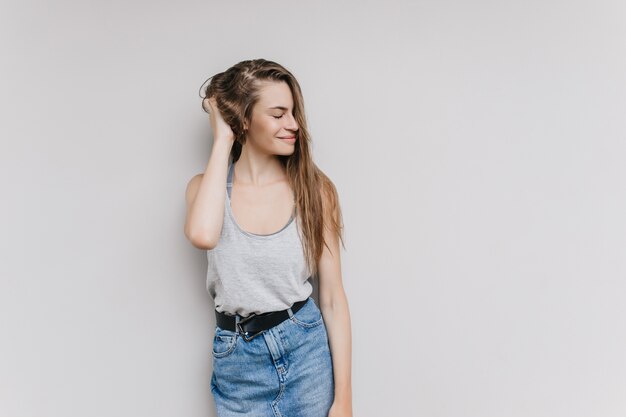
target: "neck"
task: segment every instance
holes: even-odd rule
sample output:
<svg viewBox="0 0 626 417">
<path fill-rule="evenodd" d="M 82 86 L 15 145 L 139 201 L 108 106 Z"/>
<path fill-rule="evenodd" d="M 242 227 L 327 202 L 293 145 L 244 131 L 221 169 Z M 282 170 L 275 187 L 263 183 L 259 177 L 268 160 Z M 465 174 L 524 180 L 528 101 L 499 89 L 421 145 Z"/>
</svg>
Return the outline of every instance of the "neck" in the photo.
<svg viewBox="0 0 626 417">
<path fill-rule="evenodd" d="M 285 176 L 285 172 L 279 159 L 274 155 L 262 154 L 250 152 L 244 144 L 240 157 L 235 164 L 235 175 L 239 183 L 261 186 L 284 180 Z"/>
</svg>

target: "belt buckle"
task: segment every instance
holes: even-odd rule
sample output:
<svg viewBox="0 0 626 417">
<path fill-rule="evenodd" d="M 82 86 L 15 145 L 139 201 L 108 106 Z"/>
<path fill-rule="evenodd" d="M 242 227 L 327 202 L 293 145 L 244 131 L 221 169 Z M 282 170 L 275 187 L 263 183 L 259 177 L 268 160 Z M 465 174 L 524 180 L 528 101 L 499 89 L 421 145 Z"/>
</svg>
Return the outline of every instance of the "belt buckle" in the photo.
<svg viewBox="0 0 626 417">
<path fill-rule="evenodd" d="M 240 326 L 255 317 L 256 315 L 257 314 L 253 313 L 252 314 L 245 318 L 237 322 L 236 326 L 239 332 L 246 342 L 247 342 L 253 339 L 257 336 L 263 332 L 261 331 L 260 331 L 253 333 L 251 337 L 248 336 L 249 332 L 242 330 L 244 329 Z"/>
</svg>

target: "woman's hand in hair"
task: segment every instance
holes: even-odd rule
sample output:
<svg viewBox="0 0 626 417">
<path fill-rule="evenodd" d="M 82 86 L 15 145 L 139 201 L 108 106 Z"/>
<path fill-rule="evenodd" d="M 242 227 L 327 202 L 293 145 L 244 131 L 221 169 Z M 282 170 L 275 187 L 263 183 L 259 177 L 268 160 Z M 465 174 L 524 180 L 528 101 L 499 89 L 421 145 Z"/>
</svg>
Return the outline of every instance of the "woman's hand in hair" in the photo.
<svg viewBox="0 0 626 417">
<path fill-rule="evenodd" d="M 225 141 L 232 145 L 234 141 L 234 134 L 230 126 L 226 123 L 221 114 L 218 108 L 217 103 L 215 97 L 212 97 L 204 99 L 208 105 L 209 109 L 211 126 L 213 134 L 213 137 L 215 142 L 224 140 Z"/>
</svg>

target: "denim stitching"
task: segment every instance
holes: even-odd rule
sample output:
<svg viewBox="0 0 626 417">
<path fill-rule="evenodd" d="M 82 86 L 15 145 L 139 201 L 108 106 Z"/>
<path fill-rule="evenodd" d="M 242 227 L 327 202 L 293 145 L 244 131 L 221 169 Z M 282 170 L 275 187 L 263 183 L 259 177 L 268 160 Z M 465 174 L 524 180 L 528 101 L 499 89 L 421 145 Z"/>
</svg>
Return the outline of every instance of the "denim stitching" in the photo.
<svg viewBox="0 0 626 417">
<path fill-rule="evenodd" d="M 317 327 L 318 326 L 323 322 L 323 318 L 321 318 L 317 321 L 313 323 L 310 323 L 302 322 L 298 320 L 295 317 L 291 319 L 293 322 L 302 327 L 309 328 Z"/>
<path fill-rule="evenodd" d="M 222 358 L 232 353 L 236 347 L 239 335 L 237 334 L 231 336 L 229 335 L 221 335 L 218 337 L 227 338 L 231 338 L 230 345 L 228 349 L 226 351 L 222 352 L 216 352 L 212 348 L 213 352 L 212 353 L 214 358 Z"/>
<path fill-rule="evenodd" d="M 300 320 L 298 318 L 298 312 L 303 311 L 306 307 L 314 308 L 317 306 L 313 305 L 313 299 L 308 299 L 307 304 L 311 303 L 312 305 L 310 306 L 304 305 L 301 310 L 300 310 L 295 314 L 292 317 L 288 318 L 298 325 L 302 327 L 309 328 L 317 327 L 318 326 L 323 322 L 323 318 L 320 312 L 320 319 L 312 323 L 308 323 Z M 318 310 L 318 308 L 315 309 Z"/>
<path fill-rule="evenodd" d="M 285 389 L 285 384 L 281 382 L 279 392 L 276 398 L 272 401 L 271 406 L 273 410 L 276 417 L 281 417 L 281 413 L 278 409 L 278 402 L 282 399 Z M 279 379 L 280 381 L 280 376 Z"/>
</svg>

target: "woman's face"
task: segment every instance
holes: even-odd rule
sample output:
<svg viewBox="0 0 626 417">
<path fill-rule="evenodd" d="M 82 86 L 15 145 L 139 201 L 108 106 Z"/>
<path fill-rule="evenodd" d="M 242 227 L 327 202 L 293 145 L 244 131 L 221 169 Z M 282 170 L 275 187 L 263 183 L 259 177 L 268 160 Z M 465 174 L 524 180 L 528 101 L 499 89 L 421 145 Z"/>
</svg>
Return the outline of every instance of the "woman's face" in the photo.
<svg viewBox="0 0 626 417">
<path fill-rule="evenodd" d="M 299 127 L 293 115 L 293 100 L 290 88 L 286 82 L 279 82 L 263 81 L 260 93 L 260 98 L 253 108 L 251 120 L 247 133 L 246 146 L 250 145 L 263 153 L 275 155 L 291 155 L 294 151 L 297 138 L 297 131 Z"/>
</svg>

